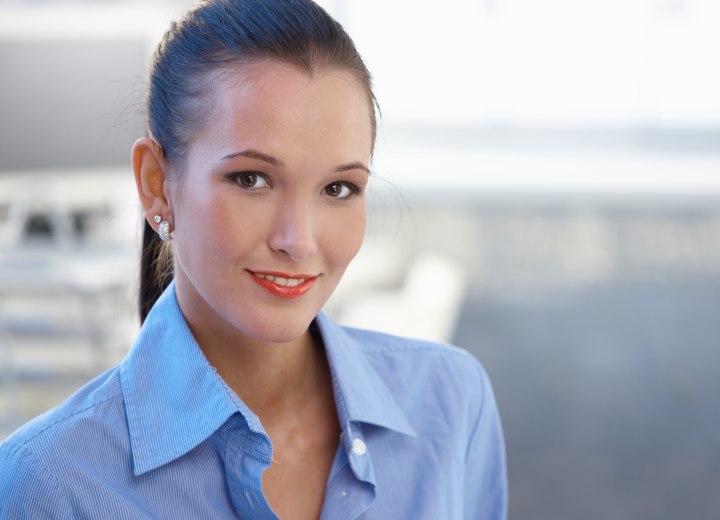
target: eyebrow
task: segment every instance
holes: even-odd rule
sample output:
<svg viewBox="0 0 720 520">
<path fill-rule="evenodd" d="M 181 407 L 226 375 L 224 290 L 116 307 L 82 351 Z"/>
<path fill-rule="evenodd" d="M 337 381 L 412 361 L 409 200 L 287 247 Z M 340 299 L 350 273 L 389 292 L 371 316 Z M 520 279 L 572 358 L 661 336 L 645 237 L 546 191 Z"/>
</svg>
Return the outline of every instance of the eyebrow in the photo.
<svg viewBox="0 0 720 520">
<path fill-rule="evenodd" d="M 245 157 L 260 160 L 276 167 L 284 168 L 285 164 L 278 159 L 268 154 L 253 149 L 249 149 L 225 155 L 222 159 L 225 160 L 232 159 L 238 157 Z M 343 164 L 334 169 L 334 172 L 339 173 L 359 169 L 366 171 L 370 176 L 371 170 L 366 165 L 359 161 L 354 161 L 349 163 Z"/>
<path fill-rule="evenodd" d="M 273 166 L 280 167 L 285 167 L 284 163 L 278 159 L 272 156 L 253 149 L 246 150 L 229 154 L 223 157 L 223 159 L 230 159 L 241 156 L 260 160 L 268 163 Z"/>
<path fill-rule="evenodd" d="M 337 173 L 339 173 L 352 170 L 359 169 L 366 171 L 370 176 L 371 170 L 360 161 L 355 161 L 350 163 L 349 163 L 338 166 L 334 171 Z"/>
</svg>

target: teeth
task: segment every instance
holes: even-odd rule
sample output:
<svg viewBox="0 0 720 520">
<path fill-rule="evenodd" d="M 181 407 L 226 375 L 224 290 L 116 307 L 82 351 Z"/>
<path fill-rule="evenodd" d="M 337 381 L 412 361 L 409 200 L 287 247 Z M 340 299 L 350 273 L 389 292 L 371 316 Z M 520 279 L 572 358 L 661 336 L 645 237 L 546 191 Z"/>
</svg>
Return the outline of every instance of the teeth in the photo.
<svg viewBox="0 0 720 520">
<path fill-rule="evenodd" d="M 256 276 L 260 278 L 265 279 L 279 285 L 290 287 L 294 287 L 305 282 L 305 279 L 291 279 L 269 275 L 257 273 L 252 273 Z"/>
</svg>

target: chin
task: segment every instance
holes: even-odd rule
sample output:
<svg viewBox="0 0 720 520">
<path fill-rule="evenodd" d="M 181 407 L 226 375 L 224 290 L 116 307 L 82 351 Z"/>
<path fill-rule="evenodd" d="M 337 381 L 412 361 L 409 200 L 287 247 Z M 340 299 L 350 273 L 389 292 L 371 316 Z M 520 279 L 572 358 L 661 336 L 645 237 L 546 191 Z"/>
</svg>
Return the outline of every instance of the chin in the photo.
<svg viewBox="0 0 720 520">
<path fill-rule="evenodd" d="M 297 340 L 303 336 L 307 331 L 308 327 L 292 331 L 260 331 L 256 334 L 252 334 L 255 340 L 263 343 L 286 344 Z"/>
<path fill-rule="evenodd" d="M 271 343 L 288 343 L 296 340 L 302 337 L 307 331 L 316 314 L 311 316 L 297 317 L 290 318 L 277 316 L 263 317 L 250 324 L 245 323 L 237 325 L 238 330 L 244 330 L 246 335 L 257 341 Z"/>
</svg>

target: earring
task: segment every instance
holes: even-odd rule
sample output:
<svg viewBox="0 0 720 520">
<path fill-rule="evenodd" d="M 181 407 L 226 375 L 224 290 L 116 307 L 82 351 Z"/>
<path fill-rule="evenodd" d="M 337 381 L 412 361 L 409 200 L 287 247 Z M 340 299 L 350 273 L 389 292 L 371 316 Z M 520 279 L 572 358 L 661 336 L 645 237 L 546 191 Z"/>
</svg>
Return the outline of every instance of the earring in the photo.
<svg viewBox="0 0 720 520">
<path fill-rule="evenodd" d="M 170 222 L 162 219 L 161 215 L 155 215 L 153 219 L 155 223 L 159 224 L 157 232 L 159 237 L 162 241 L 168 241 L 172 239 L 170 231 Z"/>
</svg>

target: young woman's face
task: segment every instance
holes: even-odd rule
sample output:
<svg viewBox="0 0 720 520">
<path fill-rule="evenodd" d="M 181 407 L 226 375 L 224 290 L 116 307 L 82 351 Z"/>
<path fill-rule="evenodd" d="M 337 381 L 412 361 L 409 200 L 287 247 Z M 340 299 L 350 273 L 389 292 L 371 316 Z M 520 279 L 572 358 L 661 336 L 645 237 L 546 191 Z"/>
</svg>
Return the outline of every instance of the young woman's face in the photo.
<svg viewBox="0 0 720 520">
<path fill-rule="evenodd" d="M 178 183 L 168 184 L 174 224 L 174 242 L 177 295 L 190 326 L 237 333 L 255 341 L 286 342 L 299 338 L 332 293 L 361 244 L 365 227 L 365 189 L 368 181 L 372 134 L 369 100 L 363 86 L 349 73 L 333 69 L 320 70 L 311 75 L 291 66 L 267 61 L 234 70 L 213 84 L 211 109 L 200 132 L 195 137 Z"/>
</svg>

